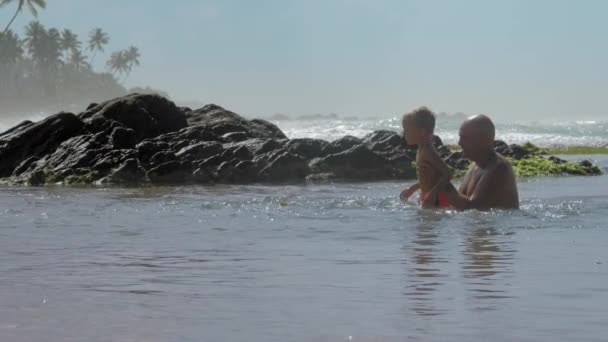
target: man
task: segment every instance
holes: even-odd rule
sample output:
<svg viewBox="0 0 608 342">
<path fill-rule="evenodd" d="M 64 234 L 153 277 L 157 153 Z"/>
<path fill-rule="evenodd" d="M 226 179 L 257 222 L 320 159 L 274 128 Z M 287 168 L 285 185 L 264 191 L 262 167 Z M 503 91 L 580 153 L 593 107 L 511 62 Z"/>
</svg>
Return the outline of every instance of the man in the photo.
<svg viewBox="0 0 608 342">
<path fill-rule="evenodd" d="M 519 200 L 515 177 L 510 162 L 498 154 L 494 150 L 495 127 L 490 118 L 484 115 L 477 115 L 467 119 L 461 126 L 459 133 L 460 138 L 458 144 L 462 147 L 463 157 L 473 162 L 465 176 L 458 192 L 451 183 L 448 185 L 446 193 L 448 200 L 454 208 L 461 210 L 470 209 L 488 210 L 493 208 L 508 209 L 519 209 Z"/>
</svg>

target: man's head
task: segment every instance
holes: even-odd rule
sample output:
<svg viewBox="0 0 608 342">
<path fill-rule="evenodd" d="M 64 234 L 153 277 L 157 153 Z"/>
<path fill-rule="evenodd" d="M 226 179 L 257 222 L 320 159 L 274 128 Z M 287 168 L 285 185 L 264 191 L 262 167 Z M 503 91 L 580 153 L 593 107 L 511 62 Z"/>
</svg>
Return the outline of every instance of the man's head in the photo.
<svg viewBox="0 0 608 342">
<path fill-rule="evenodd" d="M 484 115 L 476 115 L 471 117 L 470 117 L 461 125 L 459 133 L 459 140 L 458 144 L 462 147 L 464 157 L 475 162 L 487 155 L 488 151 L 493 150 L 495 134 L 495 127 L 490 118 Z"/>
<path fill-rule="evenodd" d="M 425 107 L 421 107 L 411 112 L 403 115 L 402 122 L 403 131 L 407 141 L 411 145 L 419 144 L 422 142 L 427 141 L 433 136 L 435 125 L 435 116 L 432 111 Z"/>
</svg>

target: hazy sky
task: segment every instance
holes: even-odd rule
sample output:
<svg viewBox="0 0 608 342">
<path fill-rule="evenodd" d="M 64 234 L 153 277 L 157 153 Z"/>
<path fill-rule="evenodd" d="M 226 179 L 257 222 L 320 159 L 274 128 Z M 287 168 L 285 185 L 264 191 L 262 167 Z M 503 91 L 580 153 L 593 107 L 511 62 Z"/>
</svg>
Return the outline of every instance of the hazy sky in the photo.
<svg viewBox="0 0 608 342">
<path fill-rule="evenodd" d="M 135 45 L 141 49 L 141 64 L 127 81 L 128 86 L 147 85 L 168 91 L 176 101 L 195 100 L 206 103 L 213 102 L 246 115 L 332 113 L 357 115 L 395 115 L 420 105 L 427 105 L 439 112 L 488 113 L 505 119 L 510 116 L 530 119 L 567 116 L 608 118 L 608 105 L 604 102 L 608 89 L 608 1 L 600 0 L 445 1 L 283 0 L 174 0 L 47 0 L 48 8 L 40 13 L 39 19 L 46 27 L 72 28 L 83 41 L 93 27 L 101 27 L 110 34 L 111 41 L 105 55 L 97 58 L 96 69 L 100 69 L 111 51 Z M 17 19 L 13 27 L 19 31 L 32 17 L 27 13 Z M 6 7 L 0 11 L 0 23 L 9 22 L 13 7 Z"/>
</svg>

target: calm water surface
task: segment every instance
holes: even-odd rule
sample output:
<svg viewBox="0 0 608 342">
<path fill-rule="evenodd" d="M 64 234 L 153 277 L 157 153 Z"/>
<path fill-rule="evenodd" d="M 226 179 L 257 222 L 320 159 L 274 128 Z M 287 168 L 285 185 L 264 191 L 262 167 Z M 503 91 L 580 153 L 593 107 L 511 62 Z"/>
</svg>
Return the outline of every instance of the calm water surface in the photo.
<svg viewBox="0 0 608 342">
<path fill-rule="evenodd" d="M 528 179 L 520 184 L 523 210 L 511 212 L 436 212 L 419 210 L 413 205 L 402 205 L 396 198 L 404 183 L 382 183 L 284 186 L 178 187 L 125 189 L 23 188 L 0 188 L 0 341 L 402 341 L 406 340 L 521 341 L 604 341 L 608 335 L 608 176 Z"/>
</svg>

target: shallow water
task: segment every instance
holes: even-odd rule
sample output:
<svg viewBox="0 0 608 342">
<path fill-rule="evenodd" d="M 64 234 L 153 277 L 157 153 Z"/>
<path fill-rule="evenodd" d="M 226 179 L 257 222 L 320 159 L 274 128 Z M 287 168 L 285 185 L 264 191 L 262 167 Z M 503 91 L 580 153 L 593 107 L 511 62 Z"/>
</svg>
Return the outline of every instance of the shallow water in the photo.
<svg viewBox="0 0 608 342">
<path fill-rule="evenodd" d="M 604 340 L 608 329 L 608 256 L 608 176 L 527 179 L 519 184 L 523 210 L 487 212 L 425 212 L 410 204 L 403 205 L 395 198 L 406 184 L 394 182 L 332 185 L 123 188 L 0 188 L 0 341 L 378 341 L 429 340 L 505 341 Z M 597 156 L 601 165 L 608 166 L 606 156 Z"/>
</svg>

